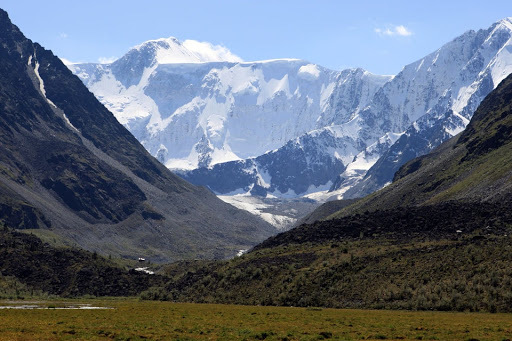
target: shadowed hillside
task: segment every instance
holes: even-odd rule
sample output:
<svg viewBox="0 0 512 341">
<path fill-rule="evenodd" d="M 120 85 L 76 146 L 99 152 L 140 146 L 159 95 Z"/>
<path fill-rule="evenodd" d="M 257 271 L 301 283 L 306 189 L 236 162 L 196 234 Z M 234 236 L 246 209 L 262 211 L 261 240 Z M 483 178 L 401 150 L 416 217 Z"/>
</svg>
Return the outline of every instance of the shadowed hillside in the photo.
<svg viewBox="0 0 512 341">
<path fill-rule="evenodd" d="M 160 276 L 147 274 L 133 270 L 129 271 L 121 269 L 112 262 L 94 253 L 81 250 L 62 248 L 55 248 L 43 242 L 36 237 L 25 233 L 14 232 L 6 228 L 0 228 L 0 282 L 7 282 L 12 276 L 27 287 L 15 286 L 15 291 L 10 293 L 14 299 L 24 294 L 31 294 L 35 292 L 66 296 L 81 296 L 85 295 L 104 296 L 133 296 L 152 286 L 162 284 L 165 280 Z M 5 295 L 1 291 L 0 296 Z"/>
<path fill-rule="evenodd" d="M 143 256 L 160 262 L 188 258 L 225 258 L 236 254 L 239 249 L 247 249 L 270 235 L 275 231 L 269 224 L 218 199 L 207 189 L 193 186 L 173 174 L 149 154 L 143 147 L 87 89 L 52 52 L 29 40 L 10 21 L 5 11 L 0 12 L 0 219 L 6 226 L 18 229 L 38 229 L 37 233 L 44 237 L 57 236 L 69 245 L 78 245 L 89 250 L 131 258 Z"/>
</svg>

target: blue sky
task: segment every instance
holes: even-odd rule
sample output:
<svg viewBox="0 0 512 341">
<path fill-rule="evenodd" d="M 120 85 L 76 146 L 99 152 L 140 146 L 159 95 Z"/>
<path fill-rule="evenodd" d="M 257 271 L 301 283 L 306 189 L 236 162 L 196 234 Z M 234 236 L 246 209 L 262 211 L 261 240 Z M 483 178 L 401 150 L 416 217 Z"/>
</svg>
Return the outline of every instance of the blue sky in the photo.
<svg viewBox="0 0 512 341">
<path fill-rule="evenodd" d="M 459 35 L 470 29 L 486 28 L 496 21 L 512 15 L 512 1 L 447 1 L 430 0 L 426 1 L 343 1 L 339 0 L 253 1 L 244 0 L 208 1 L 150 1 L 115 0 L 74 2 L 67 0 L 37 1 L 3 0 L 0 7 L 9 12 L 12 21 L 31 39 L 54 51 L 59 56 L 72 61 L 93 62 L 122 56 L 131 47 L 149 39 L 173 36 L 181 40 L 191 39 L 223 45 L 246 61 L 279 58 L 300 58 L 337 70 L 350 67 L 361 67 L 378 74 L 397 74 L 404 65 L 419 59 Z"/>
</svg>

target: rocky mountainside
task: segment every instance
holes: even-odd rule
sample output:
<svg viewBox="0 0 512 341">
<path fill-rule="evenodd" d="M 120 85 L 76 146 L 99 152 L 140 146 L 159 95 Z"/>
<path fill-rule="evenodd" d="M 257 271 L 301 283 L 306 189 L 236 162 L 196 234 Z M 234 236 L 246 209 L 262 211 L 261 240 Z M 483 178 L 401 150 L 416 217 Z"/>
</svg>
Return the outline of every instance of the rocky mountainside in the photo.
<svg viewBox="0 0 512 341">
<path fill-rule="evenodd" d="M 401 207 L 422 206 L 441 203 L 446 201 L 499 203 L 508 202 L 512 194 L 512 74 L 500 83 L 499 87 L 486 97 L 479 106 L 466 129 L 458 135 L 442 144 L 427 155 L 412 160 L 404 164 L 395 175 L 394 181 L 388 186 L 358 201 L 334 214 L 330 212 L 317 218 L 322 219 L 338 217 L 375 210 Z"/>
<path fill-rule="evenodd" d="M 392 180 L 395 172 L 406 162 L 414 157 L 426 154 L 443 142 L 455 135 L 464 129 L 478 106 L 488 93 L 498 86 L 500 82 L 512 72 L 512 18 L 506 18 L 485 29 L 477 31 L 469 31 L 422 59 L 405 67 L 392 81 L 385 85 L 375 97 L 371 105 L 361 114 L 368 117 L 394 117 L 399 119 L 399 129 L 404 133 L 391 147 L 387 149 L 367 173 L 362 181 L 348 189 L 344 197 L 361 197 L 381 188 Z M 342 182 L 339 187 L 344 187 Z"/>
<path fill-rule="evenodd" d="M 237 250 L 247 248 L 273 233 L 274 229 L 266 223 L 219 200 L 207 189 L 191 185 L 172 173 L 149 154 L 144 148 L 87 89 L 52 52 L 29 40 L 10 21 L 6 12 L 0 12 L 0 222 L 17 229 L 40 229 L 37 233 L 104 254 L 116 254 L 131 258 L 143 256 L 159 262 L 187 258 L 221 258 L 236 254 Z"/>
<path fill-rule="evenodd" d="M 277 60 L 245 63 L 228 58 L 215 62 L 187 59 L 185 63 L 159 56 L 187 47 L 174 39 L 147 42 L 133 49 L 112 64 L 75 64 L 69 66 L 89 88 L 142 143 L 150 152 L 171 169 L 181 169 L 180 174 L 191 182 L 208 186 L 218 194 L 228 195 L 239 194 L 287 198 L 305 195 L 318 200 L 359 197 L 374 191 L 389 183 L 400 166 L 412 158 L 427 153 L 441 143 L 464 129 L 480 101 L 512 71 L 511 37 L 512 27 L 511 18 L 506 18 L 480 31 L 468 31 L 422 59 L 407 66 L 395 77 L 373 75 L 361 69 L 333 71 L 299 60 Z M 161 41 L 173 41 L 164 46 Z"/>
</svg>

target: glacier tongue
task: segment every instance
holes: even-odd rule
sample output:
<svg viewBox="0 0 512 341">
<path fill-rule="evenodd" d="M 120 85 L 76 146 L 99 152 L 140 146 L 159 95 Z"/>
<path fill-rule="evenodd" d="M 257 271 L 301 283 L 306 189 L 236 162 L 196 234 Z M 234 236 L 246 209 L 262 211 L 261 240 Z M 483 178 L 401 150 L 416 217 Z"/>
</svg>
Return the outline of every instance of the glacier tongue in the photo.
<svg viewBox="0 0 512 341">
<path fill-rule="evenodd" d="M 321 200 L 365 195 L 388 184 L 397 168 L 411 158 L 428 152 L 445 140 L 463 130 L 482 99 L 504 78 L 512 71 L 512 21 L 507 18 L 483 30 L 467 32 L 427 56 L 407 66 L 396 76 L 378 76 L 361 69 L 334 71 L 299 59 L 286 59 L 251 62 L 244 62 L 225 48 L 192 41 L 180 42 L 174 38 L 161 39 L 142 43 L 112 64 L 76 64 L 68 66 L 142 143 L 159 160 L 191 182 L 208 186 L 218 194 L 248 193 L 260 197 L 291 197 L 306 196 Z"/>
</svg>

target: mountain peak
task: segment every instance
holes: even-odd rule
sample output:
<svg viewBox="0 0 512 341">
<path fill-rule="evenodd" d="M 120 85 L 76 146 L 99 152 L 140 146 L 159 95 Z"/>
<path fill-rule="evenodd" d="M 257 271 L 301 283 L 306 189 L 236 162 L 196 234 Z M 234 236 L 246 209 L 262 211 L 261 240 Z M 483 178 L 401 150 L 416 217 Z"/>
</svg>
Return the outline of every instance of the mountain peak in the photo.
<svg viewBox="0 0 512 341">
<path fill-rule="evenodd" d="M 0 20 L 5 23 L 13 25 L 9 17 L 8 12 L 7 12 L 1 8 L 0 9 Z"/>
<path fill-rule="evenodd" d="M 512 32 L 512 17 L 506 17 L 496 22 L 491 28 L 493 28 L 492 32 L 501 31 L 503 31 Z"/>
<path fill-rule="evenodd" d="M 234 54 L 224 46 L 211 44 L 207 42 L 201 42 L 194 40 L 186 40 L 182 42 L 173 36 L 166 38 L 161 38 L 147 41 L 132 48 L 130 52 L 137 52 L 145 54 L 150 54 L 155 63 L 162 64 L 189 63 L 222 62 L 242 62 L 242 59 Z"/>
<path fill-rule="evenodd" d="M 13 43 L 20 41 L 27 40 L 21 32 L 17 26 L 12 23 L 7 12 L 1 9 L 0 10 L 0 43 L 4 44 L 4 47 Z"/>
<path fill-rule="evenodd" d="M 165 38 L 161 38 L 149 40 L 135 46 L 131 49 L 140 50 L 142 50 L 149 47 L 167 47 L 167 48 L 172 45 L 176 45 L 181 46 L 182 44 L 177 38 L 170 36 L 172 37 Z"/>
<path fill-rule="evenodd" d="M 512 15 L 511 17 L 507 17 L 502 19 L 497 22 L 497 23 L 507 25 L 510 27 L 511 27 L 512 23 Z"/>
</svg>

